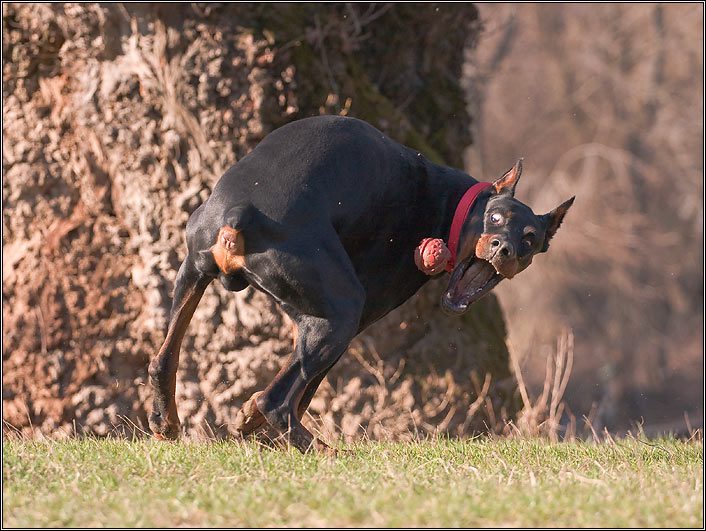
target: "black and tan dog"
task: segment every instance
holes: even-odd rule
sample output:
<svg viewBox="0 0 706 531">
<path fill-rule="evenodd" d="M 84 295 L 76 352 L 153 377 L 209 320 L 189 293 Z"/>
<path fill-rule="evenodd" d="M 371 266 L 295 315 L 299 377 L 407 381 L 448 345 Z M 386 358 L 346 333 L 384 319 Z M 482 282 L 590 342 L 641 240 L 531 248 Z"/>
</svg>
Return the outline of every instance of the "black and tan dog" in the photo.
<svg viewBox="0 0 706 531">
<path fill-rule="evenodd" d="M 207 201 L 192 214 L 186 228 L 188 253 L 177 275 L 169 328 L 163 346 L 148 366 L 154 396 L 150 426 L 157 438 L 176 438 L 181 430 L 175 400 L 175 382 L 181 342 L 203 292 L 215 277 L 229 290 L 240 291 L 249 285 L 272 296 L 297 326 L 296 346 L 288 361 L 268 386 L 247 400 L 235 423 L 245 436 L 268 424 L 300 450 L 328 447 L 303 427 L 300 420 L 323 378 L 349 346 L 354 336 L 408 299 L 432 276 L 451 270 L 450 283 L 440 302 L 446 311 L 460 314 L 505 278 L 511 278 L 530 264 L 534 255 L 545 251 L 572 203 L 570 199 L 548 214 L 538 216 L 512 196 L 522 168 L 520 162 L 491 185 L 479 182 L 460 171 L 432 163 L 416 151 L 399 144 L 365 122 L 350 118 L 327 116 L 296 121 L 269 134 L 252 152 L 223 174 Z"/>
</svg>

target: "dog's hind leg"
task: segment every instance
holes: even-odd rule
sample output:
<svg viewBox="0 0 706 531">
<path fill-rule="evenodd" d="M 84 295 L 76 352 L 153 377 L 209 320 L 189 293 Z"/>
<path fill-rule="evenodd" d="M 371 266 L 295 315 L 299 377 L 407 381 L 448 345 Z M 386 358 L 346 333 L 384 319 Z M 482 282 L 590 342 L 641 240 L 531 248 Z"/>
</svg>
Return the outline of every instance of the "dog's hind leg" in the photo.
<svg viewBox="0 0 706 531">
<path fill-rule="evenodd" d="M 180 428 L 175 399 L 176 372 L 178 367 L 180 347 L 186 330 L 196 308 L 205 290 L 212 278 L 201 273 L 195 266 L 191 257 L 187 256 L 181 265 L 176 279 L 169 325 L 165 340 L 157 355 L 151 361 L 148 368 L 149 380 L 153 390 L 153 409 L 149 418 L 149 425 L 157 439 L 173 439 L 178 437 Z"/>
</svg>

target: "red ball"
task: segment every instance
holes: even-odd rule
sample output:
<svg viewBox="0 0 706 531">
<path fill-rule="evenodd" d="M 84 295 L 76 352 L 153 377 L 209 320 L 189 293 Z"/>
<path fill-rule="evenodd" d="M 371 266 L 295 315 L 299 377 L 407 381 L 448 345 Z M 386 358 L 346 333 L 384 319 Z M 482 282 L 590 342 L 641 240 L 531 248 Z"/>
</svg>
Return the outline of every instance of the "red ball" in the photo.
<svg viewBox="0 0 706 531">
<path fill-rule="evenodd" d="M 428 275 L 433 275 L 443 272 L 451 254 L 444 241 L 438 238 L 426 238 L 421 241 L 419 245 L 415 250 L 414 258 L 416 266 L 423 272 Z"/>
</svg>

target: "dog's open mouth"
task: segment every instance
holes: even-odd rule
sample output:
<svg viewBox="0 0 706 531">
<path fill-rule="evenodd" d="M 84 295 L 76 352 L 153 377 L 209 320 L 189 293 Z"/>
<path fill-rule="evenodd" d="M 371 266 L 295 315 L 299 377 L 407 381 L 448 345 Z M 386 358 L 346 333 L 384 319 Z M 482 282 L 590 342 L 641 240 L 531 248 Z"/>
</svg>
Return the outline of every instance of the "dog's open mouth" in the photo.
<svg viewBox="0 0 706 531">
<path fill-rule="evenodd" d="M 477 257 L 472 257 L 455 268 L 451 275 L 448 288 L 442 296 L 441 304 L 443 309 L 449 313 L 458 314 L 465 312 L 471 304 L 479 300 L 493 289 L 504 277 L 498 273 L 491 263 Z"/>
</svg>

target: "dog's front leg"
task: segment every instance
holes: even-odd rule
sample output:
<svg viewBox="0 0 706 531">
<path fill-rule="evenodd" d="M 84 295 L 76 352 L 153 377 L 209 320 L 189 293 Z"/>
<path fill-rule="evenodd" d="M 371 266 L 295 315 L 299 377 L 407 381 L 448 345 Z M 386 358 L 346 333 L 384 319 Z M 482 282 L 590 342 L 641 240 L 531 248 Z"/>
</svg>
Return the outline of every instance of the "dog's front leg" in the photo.
<svg viewBox="0 0 706 531">
<path fill-rule="evenodd" d="M 244 404 L 237 416 L 234 424 L 236 433 L 243 437 L 247 437 L 253 434 L 267 424 L 267 420 L 257 407 L 257 399 L 262 395 L 263 391 L 258 391 L 251 396 Z M 318 388 L 333 364 L 324 370 L 312 380 L 308 383 L 297 408 L 297 418 L 301 421 L 313 398 Z M 294 348 L 296 349 L 296 338 L 295 336 Z"/>
<path fill-rule="evenodd" d="M 358 320 L 354 318 L 347 319 L 342 317 L 334 321 L 307 315 L 298 318 L 299 335 L 296 348 L 286 364 L 263 392 L 255 397 L 255 403 L 270 425 L 282 434 L 290 444 L 303 452 L 314 450 L 330 450 L 326 444 L 316 438 L 301 424 L 301 417 L 323 377 L 345 351 L 357 331 Z"/>
<path fill-rule="evenodd" d="M 272 262 L 260 264 L 259 288 L 273 295 L 296 324 L 297 334 L 293 352 L 284 366 L 265 390 L 253 396 L 243 409 L 247 414 L 246 429 L 261 424 L 263 418 L 290 443 L 302 452 L 314 449 L 328 449 L 326 445 L 316 439 L 301 423 L 301 417 L 325 374 L 343 354 L 358 331 L 365 300 L 365 292 L 347 255 L 336 234 L 332 232 L 313 237 L 288 240 L 283 248 L 272 251 Z"/>
</svg>

